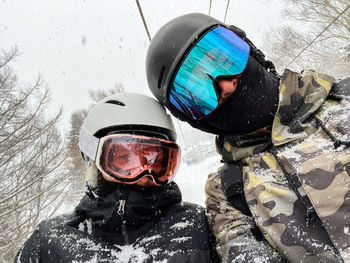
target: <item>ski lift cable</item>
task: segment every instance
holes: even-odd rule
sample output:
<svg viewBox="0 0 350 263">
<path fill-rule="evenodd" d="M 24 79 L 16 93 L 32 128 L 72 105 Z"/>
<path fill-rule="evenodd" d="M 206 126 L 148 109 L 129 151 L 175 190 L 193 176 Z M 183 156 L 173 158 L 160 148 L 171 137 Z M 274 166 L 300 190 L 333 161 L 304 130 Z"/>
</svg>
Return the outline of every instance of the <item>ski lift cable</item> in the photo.
<svg viewBox="0 0 350 263">
<path fill-rule="evenodd" d="M 209 10 L 208 15 L 210 15 L 211 11 L 212 4 L 212 0 L 210 0 Z"/>
<path fill-rule="evenodd" d="M 314 43 L 317 39 L 318 38 L 333 24 L 336 20 L 350 8 L 350 3 L 338 16 L 333 19 L 333 21 L 326 26 L 313 40 L 292 59 L 285 67 L 286 68 L 298 58 L 310 45 Z"/>
<path fill-rule="evenodd" d="M 148 29 L 147 24 L 144 17 L 141 6 L 139 2 L 139 0 L 136 0 L 136 3 L 138 7 L 139 12 L 141 16 L 144 26 L 150 42 L 151 42 L 151 37 Z"/>
<path fill-rule="evenodd" d="M 180 130 L 180 131 L 186 148 L 190 147 L 188 145 L 188 143 L 184 136 L 181 125 L 180 124 L 179 119 L 177 119 L 178 126 Z M 193 143 L 192 142 L 190 146 L 191 148 L 193 156 L 194 154 L 195 159 L 195 163 L 198 163 L 199 159 L 198 155 L 196 151 Z"/>
<path fill-rule="evenodd" d="M 224 20 L 224 24 L 226 21 L 227 11 L 228 11 L 230 0 L 228 0 L 227 3 L 225 14 Z"/>
<path fill-rule="evenodd" d="M 141 6 L 139 2 L 139 0 L 136 0 L 136 3 L 138 7 L 139 11 L 141 17 L 147 34 L 150 42 L 151 42 L 151 38 L 148 28 L 146 21 L 144 17 L 143 12 Z M 180 129 L 180 132 L 185 143 L 186 144 L 185 138 L 181 128 L 179 120 L 176 118 L 178 125 Z"/>
</svg>

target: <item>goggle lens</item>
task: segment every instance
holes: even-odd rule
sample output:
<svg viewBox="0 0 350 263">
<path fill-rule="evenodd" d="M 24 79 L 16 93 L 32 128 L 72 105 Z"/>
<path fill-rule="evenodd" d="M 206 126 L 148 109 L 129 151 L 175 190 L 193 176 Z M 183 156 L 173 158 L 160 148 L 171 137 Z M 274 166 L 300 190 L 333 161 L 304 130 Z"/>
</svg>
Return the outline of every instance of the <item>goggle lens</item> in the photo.
<svg viewBox="0 0 350 263">
<path fill-rule="evenodd" d="M 99 153 L 101 153 L 96 163 L 97 167 L 104 173 L 118 181 L 129 183 L 133 183 L 140 179 L 145 175 L 150 176 L 159 184 L 166 183 L 171 180 L 175 173 L 178 166 L 180 151 L 177 144 L 173 142 L 160 139 L 131 135 L 111 135 L 101 139 L 103 139 L 103 143 Z"/>
<path fill-rule="evenodd" d="M 108 154 L 104 160 L 104 165 L 108 170 L 128 176 L 138 170 L 142 169 L 146 166 L 148 167 L 152 167 L 152 169 L 155 173 L 160 174 L 162 165 L 165 158 L 164 157 L 166 149 L 159 147 L 148 145 L 141 144 L 139 145 L 131 145 L 126 142 L 120 142 L 118 143 L 113 143 L 108 145 L 106 151 Z"/>
<path fill-rule="evenodd" d="M 171 104 L 189 117 L 196 120 L 204 117 L 211 113 L 218 105 L 219 94 L 216 93 L 213 82 L 216 77 L 222 75 L 236 75 L 242 73 L 246 66 L 249 55 L 249 45 L 232 31 L 225 28 L 226 27 L 219 26 L 206 33 L 193 47 L 184 60 L 178 70 L 171 87 L 169 96 Z"/>
</svg>

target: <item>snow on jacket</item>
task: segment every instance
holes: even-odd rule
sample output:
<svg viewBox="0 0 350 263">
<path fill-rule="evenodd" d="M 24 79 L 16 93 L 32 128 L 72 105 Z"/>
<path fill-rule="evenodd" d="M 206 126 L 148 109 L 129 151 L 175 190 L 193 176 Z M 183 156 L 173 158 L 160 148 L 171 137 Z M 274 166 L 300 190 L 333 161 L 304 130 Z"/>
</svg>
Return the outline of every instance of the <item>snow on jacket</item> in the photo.
<svg viewBox="0 0 350 263">
<path fill-rule="evenodd" d="M 206 187 L 206 203 L 209 222 L 217 241 L 217 251 L 224 262 L 332 262 L 350 262 L 350 121 L 350 103 L 345 100 L 332 100 L 329 94 L 334 78 L 314 72 L 307 72 L 302 75 L 286 70 L 282 76 L 278 110 L 271 129 L 264 129 L 245 136 L 223 136 L 217 139 L 218 151 L 222 154 L 225 165 L 216 173 L 209 175 Z"/>
<path fill-rule="evenodd" d="M 92 198 L 85 196 L 75 210 L 74 214 L 56 217 L 42 222 L 37 228 L 18 253 L 15 262 L 145 262 L 217 262 L 217 256 L 209 228 L 203 208 L 198 205 L 187 203 L 182 203 L 180 190 L 174 182 L 167 186 L 147 188 L 125 186 L 121 185 L 118 189 L 105 197 Z"/>
</svg>

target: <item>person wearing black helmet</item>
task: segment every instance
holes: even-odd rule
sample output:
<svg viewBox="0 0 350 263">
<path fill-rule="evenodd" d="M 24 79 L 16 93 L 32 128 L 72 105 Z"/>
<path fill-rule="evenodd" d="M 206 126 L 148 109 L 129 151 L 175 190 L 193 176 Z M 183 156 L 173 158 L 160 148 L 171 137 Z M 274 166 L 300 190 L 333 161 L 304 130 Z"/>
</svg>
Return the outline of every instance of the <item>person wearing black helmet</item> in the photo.
<svg viewBox="0 0 350 263">
<path fill-rule="evenodd" d="M 86 174 L 87 188 L 87 195 L 83 197 L 73 214 L 60 216 L 41 222 L 37 228 L 18 253 L 15 262 L 212 262 L 218 262 L 218 257 L 215 251 L 215 239 L 211 234 L 203 208 L 195 204 L 182 202 L 181 193 L 177 185 L 173 181 L 180 159 L 180 149 L 176 142 L 176 133 L 171 119 L 162 106 L 154 99 L 144 95 L 133 93 L 125 93 L 108 97 L 97 103 L 89 112 L 82 126 L 79 138 L 79 147 L 88 166 Z"/>
<path fill-rule="evenodd" d="M 147 52 L 146 61 L 146 72 L 149 88 L 157 99 L 176 117 L 203 131 L 216 135 L 216 147 L 224 165 L 215 174 L 210 174 L 205 188 L 208 220 L 217 242 L 217 250 L 223 262 L 350 262 L 350 212 L 350 128 L 349 124 L 350 112 L 350 77 L 339 82 L 330 76 L 309 70 L 299 73 L 286 69 L 281 76 L 276 71 L 272 62 L 265 59 L 264 55 L 247 37 L 243 30 L 203 14 L 193 13 L 175 18 L 160 28 L 153 38 Z"/>
</svg>

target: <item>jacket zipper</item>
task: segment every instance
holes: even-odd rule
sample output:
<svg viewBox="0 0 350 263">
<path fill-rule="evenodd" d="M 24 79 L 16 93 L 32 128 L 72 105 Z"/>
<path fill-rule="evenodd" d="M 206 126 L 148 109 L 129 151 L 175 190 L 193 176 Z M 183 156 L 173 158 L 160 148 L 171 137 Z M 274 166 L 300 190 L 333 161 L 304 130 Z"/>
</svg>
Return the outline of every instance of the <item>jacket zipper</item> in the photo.
<svg viewBox="0 0 350 263">
<path fill-rule="evenodd" d="M 124 238 L 125 244 L 128 244 L 128 235 L 126 227 L 126 220 L 124 219 L 125 207 L 126 201 L 124 200 L 119 200 L 119 207 L 117 213 L 120 216 L 122 224 L 122 230 L 121 228 L 122 234 L 122 235 Z"/>
</svg>

